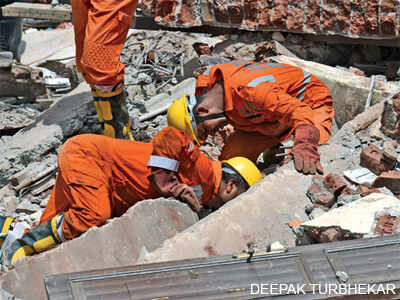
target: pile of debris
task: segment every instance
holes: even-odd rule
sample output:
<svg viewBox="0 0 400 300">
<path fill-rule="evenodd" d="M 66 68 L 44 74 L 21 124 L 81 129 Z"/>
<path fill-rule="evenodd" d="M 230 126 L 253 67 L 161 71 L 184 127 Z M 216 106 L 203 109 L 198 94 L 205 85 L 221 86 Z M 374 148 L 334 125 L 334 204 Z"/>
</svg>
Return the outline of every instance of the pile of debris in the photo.
<svg viewBox="0 0 400 300">
<path fill-rule="evenodd" d="M 400 231 L 400 202 L 395 197 L 400 198 L 400 132 L 399 128 L 400 112 L 400 94 L 396 94 L 384 103 L 381 118 L 366 129 L 361 131 L 357 134 L 360 144 L 353 147 L 363 147 L 359 159 L 361 168 L 343 171 L 343 176 L 336 174 L 329 174 L 325 176 L 314 176 L 311 185 L 307 191 L 307 195 L 313 204 L 305 209 L 313 220 L 303 223 L 302 227 L 311 237 L 314 242 L 327 242 L 347 239 L 360 238 L 375 235 L 393 234 Z M 362 231 L 354 224 L 366 223 L 370 224 Z M 373 192 L 387 195 L 385 196 L 372 196 Z M 362 213 L 363 209 L 370 214 Z M 380 202 L 381 198 L 386 200 Z"/>
</svg>

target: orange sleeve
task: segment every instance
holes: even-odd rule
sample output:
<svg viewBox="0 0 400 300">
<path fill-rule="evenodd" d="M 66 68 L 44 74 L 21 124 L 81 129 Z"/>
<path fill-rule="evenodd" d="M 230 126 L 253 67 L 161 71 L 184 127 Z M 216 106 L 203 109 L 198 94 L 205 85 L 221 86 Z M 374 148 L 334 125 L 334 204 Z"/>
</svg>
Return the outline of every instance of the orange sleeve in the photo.
<svg viewBox="0 0 400 300">
<path fill-rule="evenodd" d="M 286 93 L 275 83 L 261 83 L 254 87 L 245 86 L 237 88 L 237 92 L 246 102 L 252 109 L 263 114 L 275 114 L 280 119 L 280 123 L 286 124 L 294 128 L 302 124 L 310 124 L 314 125 L 315 123 L 312 110 L 309 106 L 298 99 Z"/>
<path fill-rule="evenodd" d="M 196 96 L 200 96 L 200 95 L 204 94 L 204 89 L 207 89 L 209 85 L 211 82 L 211 77 L 208 75 L 202 74 L 197 77 L 195 93 Z"/>
<path fill-rule="evenodd" d="M 152 140 L 153 147 L 153 151 L 152 155 L 164 157 L 175 160 L 179 162 L 178 175 L 182 182 L 190 186 L 195 186 L 200 185 L 202 189 L 202 202 L 205 203 L 209 201 L 215 195 L 216 185 L 219 187 L 220 176 L 215 173 L 215 167 L 210 159 L 204 154 L 200 150 L 184 132 L 173 127 L 168 126 L 162 129 Z"/>
</svg>

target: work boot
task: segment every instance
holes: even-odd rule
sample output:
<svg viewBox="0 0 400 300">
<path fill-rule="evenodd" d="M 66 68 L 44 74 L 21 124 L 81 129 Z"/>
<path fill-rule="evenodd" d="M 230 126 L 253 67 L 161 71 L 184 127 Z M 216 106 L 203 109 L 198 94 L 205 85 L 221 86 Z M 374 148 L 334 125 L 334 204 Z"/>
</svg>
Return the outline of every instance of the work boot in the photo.
<svg viewBox="0 0 400 300">
<path fill-rule="evenodd" d="M 23 257 L 32 255 L 52 248 L 65 240 L 61 227 L 64 216 L 64 212 L 45 222 L 41 223 L 25 233 L 22 237 L 15 240 L 2 251 L 1 262 L 3 270 L 7 271 L 10 267 L 14 265 L 15 261 Z"/>
<path fill-rule="evenodd" d="M 14 222 L 14 218 L 7 217 L 3 216 L 0 216 L 0 227 L 1 231 L 0 238 L 0 248 L 1 248 L 8 233 L 12 227 L 12 226 Z"/>
<path fill-rule="evenodd" d="M 126 97 L 123 84 L 119 84 L 111 91 L 104 91 L 94 88 L 92 90 L 92 94 L 98 117 L 98 121 L 102 124 L 103 131 L 103 135 L 115 138 L 134 140 L 130 127 L 130 121 L 128 112 L 126 106 Z"/>
</svg>

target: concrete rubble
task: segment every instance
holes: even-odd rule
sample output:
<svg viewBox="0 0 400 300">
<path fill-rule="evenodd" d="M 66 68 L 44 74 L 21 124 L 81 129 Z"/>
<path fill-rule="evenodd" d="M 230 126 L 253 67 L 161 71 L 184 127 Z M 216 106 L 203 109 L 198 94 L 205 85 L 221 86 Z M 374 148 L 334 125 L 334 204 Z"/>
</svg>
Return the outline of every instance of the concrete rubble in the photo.
<svg viewBox="0 0 400 300">
<path fill-rule="evenodd" d="M 397 31 L 391 31 L 392 11 L 399 8 L 384 1 L 374 13 L 365 7 L 357 8 L 358 2 L 350 7 L 328 2 L 323 4 L 323 19 L 314 8 L 295 5 L 283 8 L 273 1 L 261 10 L 267 15 L 248 15 L 239 21 L 236 14 L 252 3 L 221 3 L 218 10 L 215 2 L 205 10 L 214 12 L 200 16 L 194 14 L 205 1 L 189 2 L 188 6 L 177 6 L 176 9 L 186 9 L 189 14 L 162 15 L 162 6 L 171 2 L 143 1 L 144 9 L 155 16 L 158 23 L 179 26 L 203 24 L 256 29 L 262 32 L 228 33 L 224 35 L 162 31 L 130 30 L 120 59 L 126 64 L 125 84 L 128 97 L 128 108 L 136 141 L 149 141 L 166 123 L 166 110 L 172 102 L 186 93 L 193 94 L 196 78 L 207 66 L 236 59 L 271 61 L 296 65 L 317 76 L 328 86 L 334 99 L 335 125 L 330 143 L 320 146 L 324 175 L 305 176 L 296 172 L 291 162 L 282 166 L 277 164 L 262 181 L 234 200 L 200 220 L 187 206 L 177 201 L 161 199 L 143 201 L 134 206 L 124 215 L 99 228 L 93 228 L 80 237 L 41 254 L 18 261 L 15 268 L 0 277 L 0 298 L 4 292 L 6 299 L 44 299 L 43 275 L 172 260 L 212 256 L 242 252 L 249 243 L 259 250 L 272 243 L 281 244 L 283 248 L 301 245 L 400 233 L 400 96 L 398 64 L 385 64 L 384 60 L 400 62 L 398 49 L 384 49 L 373 44 L 353 45 L 315 41 L 301 33 L 333 34 L 339 27 L 343 36 L 372 38 L 383 33 L 388 40 L 397 36 Z M 24 36 L 29 50 L 22 57 L 25 80 L 39 84 L 41 92 L 0 96 L 0 214 L 13 216 L 31 225 L 38 220 L 49 198 L 57 171 L 57 151 L 68 138 L 81 133 L 101 133 L 95 110 L 91 102 L 90 89 L 77 74 L 74 62 L 68 57 L 74 54 L 73 29 L 57 30 L 46 32 L 36 31 Z M 70 80 L 72 91 L 54 91 L 49 95 L 42 78 L 33 75 L 40 66 Z M 215 160 L 232 129 L 227 127 L 215 137 L 208 138 L 201 150 Z M 15 63 L 6 54 L 0 62 L 0 78 L 10 78 Z M 306 9 L 311 12 L 302 25 L 294 20 Z M 362 26 L 360 11 L 369 14 Z M 39 49 L 38 44 L 50 45 L 44 52 Z M 338 14 L 337 25 L 333 20 L 333 13 Z M 272 26 L 274 32 L 263 31 L 268 26 Z M 350 10 L 354 10 L 352 19 L 347 18 Z M 230 24 L 223 23 L 224 18 L 230 18 Z M 389 75 L 389 65 L 394 68 Z M 287 9 L 289 14 L 280 14 Z"/>
<path fill-rule="evenodd" d="M 333 241 L 360 238 L 378 233 L 386 233 L 387 230 L 389 234 L 396 232 L 398 223 L 393 223 L 394 230 L 385 227 L 385 223 L 392 221 L 386 219 L 394 217 L 396 221 L 400 214 L 400 201 L 395 197 L 379 193 L 373 193 L 367 196 L 343 206 L 333 209 L 326 213 L 312 220 L 302 223 L 300 226 L 318 242 L 329 242 Z M 384 215 L 386 220 L 382 220 Z M 379 228 L 376 227 L 379 222 Z M 397 232 L 400 232 L 400 227 Z"/>
</svg>

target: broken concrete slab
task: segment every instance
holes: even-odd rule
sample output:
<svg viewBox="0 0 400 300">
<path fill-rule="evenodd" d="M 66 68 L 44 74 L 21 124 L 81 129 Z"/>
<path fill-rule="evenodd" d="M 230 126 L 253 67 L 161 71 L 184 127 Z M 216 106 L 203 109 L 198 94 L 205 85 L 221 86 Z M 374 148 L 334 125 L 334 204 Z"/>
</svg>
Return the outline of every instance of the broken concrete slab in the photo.
<svg viewBox="0 0 400 300">
<path fill-rule="evenodd" d="M 40 113 L 39 111 L 32 109 L 23 107 L 19 107 L 1 102 L 0 103 L 0 136 L 4 134 L 12 133 L 31 124 L 34 120 Z"/>
<path fill-rule="evenodd" d="M 45 82 L 39 69 L 31 68 L 27 66 L 19 64 L 12 64 L 11 69 L 9 70 L 0 70 L 0 97 L 19 96 L 23 96 L 30 99 L 33 99 L 37 96 L 42 95 L 46 93 Z"/>
<path fill-rule="evenodd" d="M 47 110 L 38 117 L 33 124 L 21 130 L 11 137 L 2 137 L 0 140 L 0 187 L 3 187 L 8 182 L 8 178 L 25 168 L 31 163 L 37 159 L 41 160 L 51 153 L 55 153 L 57 149 L 61 146 L 65 139 L 75 134 L 91 132 L 95 133 L 100 131 L 100 127 L 97 121 L 97 116 L 93 105 L 89 86 L 83 82 L 75 90 L 58 100 Z"/>
<path fill-rule="evenodd" d="M 80 237 L 66 242 L 55 248 L 35 256 L 22 259 L 16 262 L 15 268 L 7 272 L 0 279 L 2 288 L 11 293 L 24 299 L 45 299 L 46 295 L 43 280 L 45 274 L 55 274 L 113 267 L 118 267 L 135 264 L 140 253 L 145 253 L 157 249 L 163 241 L 172 237 L 198 221 L 197 215 L 185 204 L 175 200 L 161 199 L 141 201 L 128 210 L 122 217 L 113 219 L 107 224 L 101 227 L 92 228 Z"/>
<path fill-rule="evenodd" d="M 75 56 L 75 48 L 74 31 L 72 27 L 68 29 L 57 29 L 46 31 L 35 31 L 23 35 L 22 39 L 26 44 L 26 48 L 21 57 L 21 63 L 28 65 L 33 65 L 38 64 L 48 59 L 56 59 Z M 42 46 L 46 44 L 46 48 Z"/>
<path fill-rule="evenodd" d="M 370 78 L 355 75 L 355 74 L 322 64 L 286 56 L 278 56 L 273 58 L 276 62 L 291 64 L 302 68 L 322 80 L 328 87 L 334 99 L 335 119 L 339 127 L 351 120 L 358 114 L 364 111 L 365 103 L 368 96 L 370 85 Z M 392 83 L 380 81 L 376 81 L 371 100 L 371 104 L 375 104 L 384 100 L 391 95 L 395 94 L 399 89 L 398 85 Z"/>
<path fill-rule="evenodd" d="M 376 213 L 381 211 L 387 208 L 391 208 L 397 211 L 400 211 L 400 201 L 396 197 L 390 196 L 380 193 L 373 193 L 365 197 L 343 206 L 332 210 L 310 221 L 304 222 L 301 226 L 306 232 L 311 233 L 316 240 L 322 239 L 326 239 L 326 234 L 325 230 L 330 229 L 335 229 L 339 235 L 336 240 L 352 238 L 360 238 L 366 235 L 374 233 L 375 229 L 374 225 Z M 323 232 L 323 238 L 320 236 Z"/>
</svg>

